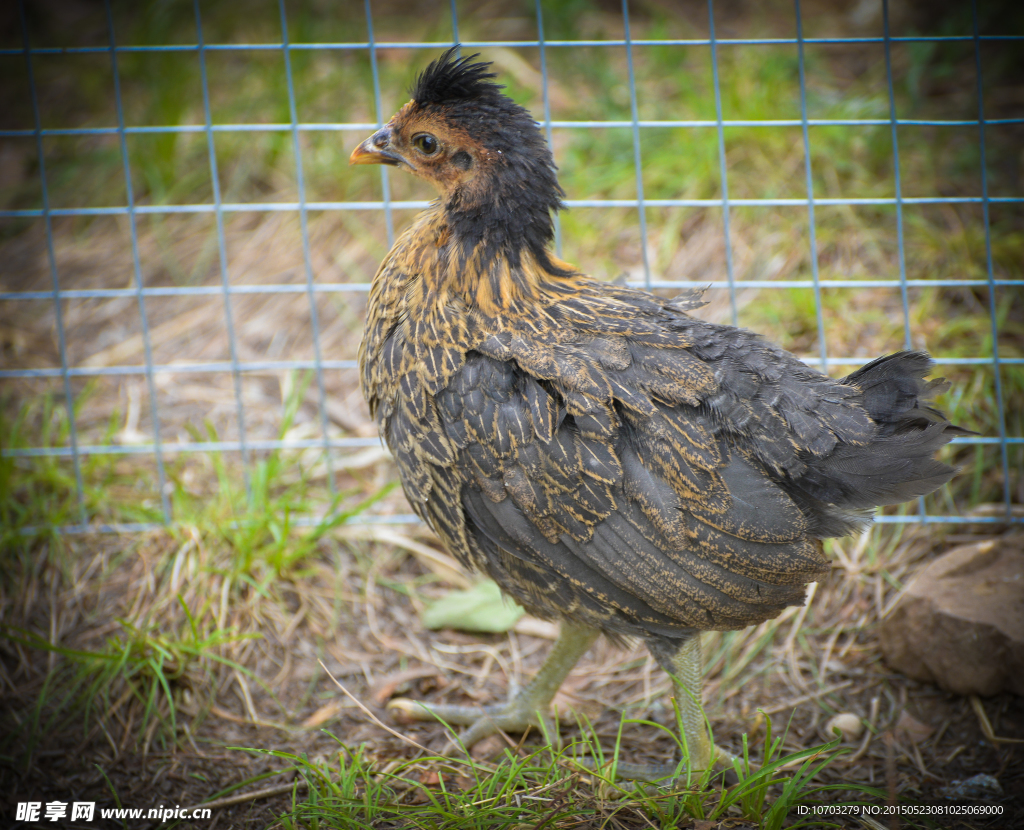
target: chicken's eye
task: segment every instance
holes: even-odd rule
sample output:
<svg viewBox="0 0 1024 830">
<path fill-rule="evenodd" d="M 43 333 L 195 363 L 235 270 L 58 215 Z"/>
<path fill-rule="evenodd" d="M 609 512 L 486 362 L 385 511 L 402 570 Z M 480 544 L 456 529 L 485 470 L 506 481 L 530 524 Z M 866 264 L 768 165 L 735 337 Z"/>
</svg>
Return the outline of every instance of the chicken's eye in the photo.
<svg viewBox="0 0 1024 830">
<path fill-rule="evenodd" d="M 417 149 L 425 155 L 434 155 L 438 150 L 440 145 L 437 139 L 433 136 L 427 133 L 421 133 L 414 136 L 412 140 Z"/>
</svg>

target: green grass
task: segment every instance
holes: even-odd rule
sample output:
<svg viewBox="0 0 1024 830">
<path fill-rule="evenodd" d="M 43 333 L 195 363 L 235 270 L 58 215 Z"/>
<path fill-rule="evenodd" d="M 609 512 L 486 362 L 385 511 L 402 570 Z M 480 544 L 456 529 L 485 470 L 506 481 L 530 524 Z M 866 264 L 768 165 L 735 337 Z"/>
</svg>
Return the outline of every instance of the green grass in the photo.
<svg viewBox="0 0 1024 830">
<path fill-rule="evenodd" d="M 614 773 L 618 748 L 607 760 L 590 725 L 582 722 L 580 735 L 561 750 L 548 747 L 517 753 L 508 750 L 492 765 L 454 757 L 426 756 L 382 768 L 360 748 L 340 744 L 330 761 L 317 762 L 285 752 L 268 753 L 291 763 L 306 783 L 306 793 L 295 792 L 293 808 L 281 819 L 284 828 L 319 827 L 374 828 L 396 821 L 409 828 L 575 827 L 584 822 L 589 826 L 616 826 L 616 821 L 643 820 L 663 829 L 691 827 L 694 819 L 710 821 L 745 820 L 764 830 L 788 827 L 836 826 L 817 817 L 786 824 L 800 806 L 823 803 L 856 805 L 885 797 L 878 789 L 850 784 L 820 784 L 815 781 L 840 753 L 837 740 L 788 754 L 782 750 L 783 737 L 773 736 L 769 718 L 762 756 L 755 758 L 749 753 L 744 735 L 743 757 L 734 764 L 735 783 L 724 784 L 721 775 L 707 772 L 698 779 L 687 780 L 684 762 L 676 770 L 682 777 L 671 787 L 667 779 L 658 786 L 617 781 Z M 636 723 L 652 729 L 666 729 L 655 724 L 623 718 L 622 725 Z M 601 768 L 595 771 L 584 759 L 598 759 Z"/>
<path fill-rule="evenodd" d="M 125 466 L 119 455 L 98 453 L 79 456 L 82 487 L 80 502 L 74 465 L 71 459 L 58 454 L 23 457 L 0 456 L 0 547 L 7 550 L 19 547 L 26 531 L 44 531 L 61 526 L 78 524 L 84 515 L 94 520 L 109 522 L 151 522 L 160 520 L 155 471 Z M 4 450 L 56 450 L 70 446 L 70 425 L 67 408 L 55 394 L 46 393 L 18 400 L 6 394 L 0 404 L 0 434 Z M 115 407 L 96 431 L 97 443 L 112 446 L 123 414 Z M 89 384 L 75 399 L 73 409 L 76 418 L 95 395 L 95 385 Z"/>
<path fill-rule="evenodd" d="M 179 594 L 178 599 L 184 619 L 182 626 L 170 630 L 167 615 L 134 623 L 126 620 L 118 620 L 121 631 L 98 649 L 72 649 L 50 642 L 34 632 L 11 626 L 0 626 L 0 637 L 10 644 L 37 650 L 62 659 L 48 676 L 29 713 L 0 743 L 2 755 L 27 764 L 41 736 L 79 728 L 83 737 L 102 728 L 105 719 L 128 704 L 137 704 L 137 737 L 140 751 L 145 754 L 154 738 L 159 745 L 173 745 L 179 740 L 177 711 L 183 694 L 209 697 L 214 685 L 213 664 L 220 663 L 247 674 L 248 670 L 217 653 L 223 645 L 257 635 L 243 635 L 231 630 L 204 630 Z"/>
<path fill-rule="evenodd" d="M 365 511 L 393 491 L 398 483 L 393 481 L 367 496 L 362 487 L 338 492 L 332 495 L 310 485 L 297 453 L 274 449 L 256 458 L 248 467 L 244 478 L 237 464 L 229 464 L 220 451 L 208 455 L 216 486 L 201 492 L 190 492 L 181 484 L 181 464 L 170 470 L 173 484 L 172 511 L 178 524 L 188 532 L 196 531 L 201 537 L 216 539 L 227 552 L 225 574 L 231 582 L 248 580 L 262 594 L 278 580 L 303 577 L 302 563 L 315 554 L 320 541 L 351 518 Z M 306 371 L 298 382 L 289 384 L 291 391 L 283 403 L 278 438 L 286 439 L 313 375 Z M 193 429 L 193 439 L 216 442 L 220 439 L 212 425 L 207 422 L 205 435 Z"/>
<path fill-rule="evenodd" d="M 212 487 L 196 492 L 183 483 L 190 462 L 182 458 L 167 465 L 176 523 L 167 529 L 167 541 L 177 548 L 178 555 L 161 560 L 130 604 L 129 617 L 115 619 L 117 631 L 99 648 L 70 647 L 36 629 L 0 624 L 0 640 L 7 646 L 51 655 L 51 667 L 31 703 L 11 713 L 16 725 L 0 745 L 0 755 L 28 760 L 41 736 L 74 727 L 86 736 L 113 713 L 131 709 L 143 753 L 155 736 L 162 745 L 181 739 L 177 711 L 183 694 L 189 698 L 192 719 L 199 717 L 216 695 L 218 666 L 241 672 L 258 683 L 247 669 L 225 655 L 243 641 L 260 635 L 225 625 L 230 610 L 265 602 L 279 604 L 281 591 L 310 575 L 304 569 L 321 551 L 321 542 L 340 526 L 387 495 L 395 486 L 394 481 L 367 497 L 361 489 L 317 498 L 293 452 L 274 450 L 259 456 L 248 468 L 248 489 L 240 467 L 214 452 L 205 457 L 213 472 Z M 4 593 L 19 593 L 49 562 L 59 567 L 65 586 L 81 585 L 81 568 L 66 555 L 58 527 L 76 522 L 79 516 L 74 473 L 52 456 L 28 459 L 0 459 L 0 516 L 3 520 L 2 567 Z M 133 499 L 113 500 L 137 473 L 134 469 L 118 472 L 115 456 L 92 454 L 82 460 L 83 500 L 87 509 L 110 520 L 160 521 L 161 516 L 151 500 L 143 510 Z M 67 439 L 67 412 L 49 397 L 25 403 L 8 431 L 10 446 L 61 446 Z M 306 372 L 283 404 L 280 437 L 287 435 L 311 377 Z M 135 553 L 131 546 L 93 578 L 105 579 Z M 105 443 L 111 441 L 121 419 L 115 411 L 110 420 Z M 110 611 L 101 604 L 93 617 Z M 214 442 L 218 436 L 210 430 L 205 437 Z M 196 549 L 204 556 L 188 557 Z"/>
<path fill-rule="evenodd" d="M 398 482 L 366 495 L 363 487 L 331 494 L 309 483 L 302 457 L 295 451 L 279 449 L 257 454 L 245 468 L 237 460 L 238 453 L 210 452 L 197 457 L 184 452 L 168 459 L 166 466 L 173 515 L 178 526 L 221 538 L 232 551 L 233 574 L 258 575 L 262 585 L 293 573 L 323 536 L 387 495 Z M 159 523 L 163 519 L 156 482 L 156 471 L 147 465 L 131 464 L 116 452 L 81 455 L 81 508 L 74 467 L 70 459 L 57 454 L 22 457 L 0 456 L 0 541 L 4 548 L 19 547 L 26 534 L 47 533 L 78 522 L 83 512 L 94 521 Z M 54 450 L 70 446 L 68 410 L 52 393 L 19 401 L 8 398 L 0 408 L 0 430 L 5 450 Z M 312 378 L 311 371 L 286 384 L 289 391 L 281 406 L 277 439 L 286 440 Z M 117 448 L 117 435 L 125 416 L 114 407 L 101 428 L 88 437 L 101 447 Z M 187 425 L 193 441 L 217 443 L 221 438 L 209 421 L 201 426 Z M 95 386 L 89 386 L 74 400 L 74 417 L 79 421 L 83 409 L 95 398 Z M 8 422 L 5 411 L 15 410 Z M 302 533 L 296 543 L 294 530 Z"/>
<path fill-rule="evenodd" d="M 135 713 L 138 746 L 179 740 L 182 697 L 210 691 L 228 669 L 250 677 L 233 658 L 249 634 L 226 624 L 230 608 L 278 608 L 284 586 L 301 584 L 338 527 L 388 493 L 367 481 L 333 494 L 308 475 L 308 456 L 283 450 L 254 454 L 245 478 L 236 453 L 180 454 L 166 459 L 174 524 L 165 535 L 179 553 L 155 569 L 156 591 L 99 646 L 75 649 L 44 635 L 48 620 L 2 632 L 8 647 L 51 656 L 53 667 L 10 735 L 31 749 L 41 733 L 82 714 L 89 731 L 119 702 Z M 691 792 L 661 793 L 604 782 L 584 789 L 571 749 L 601 750 L 585 728 L 577 746 L 506 756 L 490 770 L 449 759 L 423 758 L 386 769 L 361 751 L 343 746 L 332 766 L 275 752 L 300 770 L 310 790 L 283 821 L 286 826 L 373 826 L 373 822 L 404 821 L 415 827 L 568 826 L 573 816 L 634 811 L 659 827 L 686 826 L 695 818 L 747 817 L 762 827 L 778 827 L 794 806 L 839 795 L 814 781 L 835 750 L 833 743 L 786 756 L 770 732 L 760 770 L 738 769 L 740 783 L 724 789 L 701 781 Z M 5 589 L 16 592 L 53 563 L 69 582 L 73 571 L 56 528 L 81 522 L 162 522 L 156 470 L 130 455 L 91 454 L 80 458 L 81 496 L 71 460 L 55 455 L 0 459 L 0 563 Z M 997 279 L 1024 278 L 1024 215 L 1018 206 L 992 205 L 988 243 L 977 205 L 904 206 L 904 269 L 909 279 L 987 279 L 989 255 Z M 995 295 L 997 342 L 993 342 L 987 288 L 911 288 L 909 322 L 913 345 L 945 357 L 1024 357 L 1024 292 L 1004 288 Z M 894 207 L 861 205 L 816 208 L 818 274 L 825 280 L 895 279 L 901 273 Z M 812 187 L 817 198 L 887 198 L 895 195 L 892 132 L 886 126 L 810 128 Z M 894 45 L 895 107 L 902 118 L 974 119 L 972 45 Z M 119 55 L 126 121 L 135 126 L 203 124 L 203 89 L 195 53 Z M 741 121 L 800 117 L 796 47 L 720 48 L 718 55 L 724 118 Z M 148 133 L 127 137 L 135 200 L 144 206 L 210 203 L 213 191 L 205 135 Z M 555 120 L 629 119 L 630 102 L 624 49 L 550 49 L 546 50 Z M 302 122 L 376 121 L 371 63 L 360 51 L 293 51 L 297 111 Z M 211 111 L 216 124 L 286 123 L 290 113 L 281 55 L 275 52 L 208 53 Z M 640 132 L 646 198 L 714 199 L 721 195 L 718 136 L 713 128 L 646 128 Z M 709 49 L 656 46 L 634 50 L 640 116 L 646 120 L 715 118 Z M 812 261 L 805 208 L 732 208 L 733 251 L 740 279 L 810 279 Z M 903 196 L 980 195 L 980 146 L 976 130 L 907 126 L 898 133 Z M 803 136 L 798 127 L 725 130 L 731 198 L 803 198 L 806 194 Z M 647 208 L 648 242 L 653 277 L 698 283 L 723 279 L 721 209 Z M 631 128 L 554 130 L 561 182 L 571 199 L 629 199 L 637 195 Z M 298 193 L 290 132 L 217 133 L 215 141 L 223 201 L 295 201 Z M 820 298 L 830 355 L 866 359 L 904 347 L 904 321 L 898 289 L 824 289 Z M 51 55 L 35 61 L 45 127 L 116 125 L 108 55 Z M 120 206 L 126 196 L 117 136 L 45 139 L 52 206 Z M 807 108 L 812 118 L 888 118 L 890 104 L 881 55 L 852 70 L 841 54 L 807 48 Z M 637 211 L 580 209 L 561 214 L 563 256 L 599 277 L 636 276 L 642 258 Z M 946 366 L 953 388 L 940 402 L 953 420 L 984 435 L 1024 435 L 1024 366 L 1002 367 L 1003 406 L 997 405 L 993 371 L 987 366 Z M 381 181 L 374 171 L 347 168 L 347 155 L 362 135 L 316 130 L 300 136 L 307 200 L 379 200 Z M 170 214 L 138 220 L 172 286 L 207 284 L 219 261 L 215 224 Z M 738 321 L 804 356 L 818 354 L 817 301 L 811 289 L 779 287 L 745 298 Z M 0 399 L 0 444 L 6 449 L 67 447 L 71 431 L 62 393 L 31 390 Z M 928 501 L 931 512 L 954 514 L 1003 497 L 999 447 L 978 446 L 947 451 L 965 474 Z M 114 4 L 115 27 L 121 44 L 195 43 L 191 2 L 156 4 Z M 345 212 L 324 245 L 348 244 L 342 271 L 351 282 L 365 282 L 388 247 L 380 214 Z M 254 5 L 243 15 L 230 3 L 203 4 L 206 42 L 279 42 L 277 4 Z M 547 38 L 621 37 L 621 24 L 589 0 L 573 0 L 544 10 Z M 126 413 L 104 401 L 108 388 L 75 382 L 73 407 L 82 442 L 113 446 Z M 359 41 L 366 37 L 363 17 L 288 3 L 291 41 Z M 34 138 L 7 140 L 14 175 L 0 194 L 0 209 L 39 208 L 41 201 Z M 1019 133 L 990 127 L 985 151 L 992 194 L 1020 196 Z M 411 79 L 434 53 L 390 50 L 378 56 L 384 120 L 404 102 Z M 450 39 L 446 15 L 412 15 L 396 5 L 377 8 L 374 24 L 381 39 Z M 710 663 L 723 663 L 721 690 L 735 687 L 775 633 L 769 627 L 752 643 L 733 633 L 717 635 Z M 704 37 L 701 24 L 661 6 L 634 10 L 633 37 Z M 7 61 L 0 108 L 14 128 L 32 128 L 26 71 L 21 56 Z M 543 100 L 539 80 L 498 49 L 485 52 L 513 96 L 540 117 Z M 102 27 L 30 16 L 35 43 L 106 45 Z M 471 40 L 530 38 L 534 32 L 496 24 L 487 8 L 463 4 L 460 35 Z M 984 87 L 989 101 L 1018 88 L 1021 55 L 997 50 L 987 59 Z M 295 379 L 276 416 L 280 439 L 294 426 L 310 375 Z M 751 32 L 782 35 L 789 4 L 751 13 Z M 395 199 L 431 198 L 433 194 L 406 175 L 390 176 Z M 101 219 L 55 220 L 57 234 L 102 235 Z M 17 243 L 32 229 L 25 219 L 0 225 L 0 244 Z M 971 21 L 959 10 L 941 21 L 941 34 L 968 34 Z M 191 595 L 172 588 L 174 568 L 191 561 Z M 193 441 L 219 440 L 212 421 L 186 425 Z M 901 533 L 887 528 L 869 548 L 873 564 Z M 181 229 L 203 237 L 193 258 L 179 254 Z M 1010 471 L 1024 469 L 1024 445 L 1009 448 Z M 427 767 L 439 771 L 437 784 L 421 781 Z M 536 70 L 536 49 L 518 55 Z M 228 215 L 229 228 L 252 217 Z"/>
</svg>

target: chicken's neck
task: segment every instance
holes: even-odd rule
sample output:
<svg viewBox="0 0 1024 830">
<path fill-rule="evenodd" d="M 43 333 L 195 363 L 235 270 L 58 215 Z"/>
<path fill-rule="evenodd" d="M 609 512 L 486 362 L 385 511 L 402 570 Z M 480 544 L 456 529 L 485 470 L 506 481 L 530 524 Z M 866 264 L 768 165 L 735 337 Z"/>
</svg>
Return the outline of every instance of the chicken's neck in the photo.
<svg viewBox="0 0 1024 830">
<path fill-rule="evenodd" d="M 485 170 L 477 177 L 449 193 L 443 201 L 445 217 L 453 238 L 467 260 L 475 259 L 479 267 L 488 267 L 494 260 L 503 259 L 514 271 L 530 259 L 554 277 L 566 275 L 546 252 L 553 238 L 553 213 L 562 207 L 562 193 L 549 159 L 524 153 L 491 153 Z"/>
<path fill-rule="evenodd" d="M 532 309 L 549 304 L 572 292 L 576 284 L 583 276 L 574 266 L 557 258 L 542 243 L 531 244 L 521 236 L 511 237 L 501 229 L 484 225 L 477 234 L 467 235 L 464 228 L 459 225 L 460 218 L 442 208 L 436 215 L 438 226 L 434 234 L 435 268 L 431 275 L 429 269 L 423 273 L 426 283 L 432 283 L 436 290 L 432 294 L 436 302 L 444 304 L 446 296 L 455 295 L 487 317 L 498 318 L 508 315 L 528 315 Z"/>
</svg>

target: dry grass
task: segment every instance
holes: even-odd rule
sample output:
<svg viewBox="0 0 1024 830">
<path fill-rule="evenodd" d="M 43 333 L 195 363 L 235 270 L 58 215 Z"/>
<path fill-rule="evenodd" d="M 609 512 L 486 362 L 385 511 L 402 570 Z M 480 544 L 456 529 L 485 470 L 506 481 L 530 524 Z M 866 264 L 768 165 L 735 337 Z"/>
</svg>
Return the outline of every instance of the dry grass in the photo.
<svg viewBox="0 0 1024 830">
<path fill-rule="evenodd" d="M 524 617 L 507 636 L 424 631 L 419 610 L 467 578 L 423 527 L 346 524 L 311 532 L 287 526 L 286 512 L 309 519 L 331 509 L 355 509 L 395 479 L 393 464 L 377 446 L 333 452 L 333 481 L 318 449 L 255 453 L 246 471 L 259 504 L 247 500 L 236 454 L 168 453 L 166 467 L 177 525 L 165 531 L 124 536 L 5 535 L 0 575 L 0 686 L 4 703 L 1 777 L 5 794 L 133 805 L 219 803 L 205 828 L 270 826 L 291 803 L 291 786 L 306 786 L 289 759 L 231 747 L 285 751 L 336 764 L 340 747 L 365 746 L 365 762 L 381 776 L 419 753 L 406 738 L 436 753 L 448 742 L 439 726 L 416 724 L 389 733 L 382 706 L 395 693 L 449 701 L 499 701 L 536 668 L 553 635 L 552 624 Z M 999 777 L 1018 822 L 1024 822 L 1024 764 L 1019 745 L 992 738 L 1024 739 L 1020 702 L 1007 696 L 975 704 L 908 681 L 884 667 L 873 632 L 914 570 L 953 544 L 1009 535 L 1006 526 L 880 527 L 861 539 L 832 543 L 835 566 L 808 604 L 748 632 L 706 635 L 708 713 L 717 740 L 736 751 L 745 732 L 755 750 L 765 738 L 759 709 L 785 730 L 787 752 L 820 745 L 828 716 L 851 711 L 869 728 L 822 773 L 822 782 L 868 784 L 904 797 L 928 799 L 952 781 L 983 771 Z M 567 680 L 558 702 L 588 718 L 605 748 L 615 744 L 622 715 L 669 724 L 668 681 L 638 645 L 624 651 L 601 641 Z M 231 374 L 170 371 L 155 376 L 164 443 L 238 438 L 237 399 Z M 138 237 L 145 286 L 219 286 L 216 231 L 209 216 L 141 218 Z M 224 228 L 233 285 L 304 284 L 302 241 L 296 216 L 231 214 Z M 127 219 L 56 219 L 55 253 L 63 289 L 132 287 L 133 271 Z M 719 212 L 649 210 L 649 253 L 656 279 L 699 282 L 724 279 L 724 239 Z M 898 274 L 891 212 L 858 209 L 819 211 L 819 263 L 823 277 L 857 279 Z M 237 356 L 242 360 L 313 359 L 310 307 L 305 293 L 232 295 Z M 217 295 L 146 300 L 154 363 L 184 365 L 230 358 L 222 298 Z M 984 275 L 985 247 L 973 208 L 907 211 L 907 266 L 910 277 Z M 142 364 L 141 324 L 135 299 L 68 300 L 62 305 L 71 365 L 99 368 Z M 240 388 L 249 439 L 321 439 L 317 382 L 283 370 L 245 372 Z M 987 356 L 992 350 L 986 291 L 914 289 L 910 320 L 916 343 L 948 356 Z M 903 319 L 898 291 L 860 288 L 824 295 L 830 354 L 865 358 L 902 346 Z M 151 439 L 150 401 L 142 375 L 74 382 L 79 442 L 131 446 Z M 366 283 L 387 247 L 379 216 L 349 212 L 310 215 L 311 266 L 319 283 Z M 780 280 L 808 277 L 807 231 L 785 215 L 738 211 L 733 214 L 733 263 L 740 279 Z M 113 455 L 84 461 L 86 513 L 94 521 L 152 521 L 161 515 L 152 457 Z M 600 276 L 643 277 L 635 212 L 578 210 L 562 220 L 566 254 Z M 561 133 L 554 140 L 572 198 L 630 196 L 632 147 L 621 135 Z M 73 469 L 64 459 L 3 461 L 6 490 L 21 525 L 77 522 Z M 4 445 L 58 445 L 68 440 L 60 381 L 4 380 Z M 817 352 L 812 292 L 790 289 L 739 292 L 740 320 L 807 357 Z M 60 366 L 52 302 L 3 303 L 0 320 L 5 368 Z M 644 146 L 653 171 L 646 195 L 713 196 L 718 160 L 697 142 L 680 152 L 651 133 Z M 554 117 L 624 117 L 616 54 L 606 76 L 592 78 L 552 56 Z M 801 180 L 800 141 L 759 141 L 737 131 L 729 148 L 738 189 Z M 994 515 L 1004 484 L 997 453 L 960 448 L 950 455 L 968 471 L 929 508 Z M 877 67 L 851 48 L 820 57 L 821 106 L 877 108 Z M 10 225 L 0 248 L 4 291 L 50 289 L 43 227 Z M 318 294 L 321 354 L 328 360 L 353 359 L 361 328 L 363 293 Z M 352 369 L 324 372 L 327 436 L 333 440 L 374 436 Z M 991 375 L 984 367 L 949 367 L 955 390 L 943 403 L 970 426 L 992 435 L 998 420 Z M 952 172 L 959 145 L 935 138 L 905 151 L 905 181 L 929 193 L 970 191 Z M 311 198 L 376 198 L 375 185 L 337 174 L 346 149 L 310 135 Z M 637 57 L 653 78 L 643 117 L 704 117 L 701 75 L 681 93 L 665 81 L 655 50 Z M 290 199 L 295 185 L 260 144 L 249 167 L 239 161 L 226 176 L 235 198 Z M 561 803 L 583 802 L 612 827 L 650 826 L 643 809 L 580 772 Z M 838 169 L 820 193 L 875 193 L 886 175 L 883 140 L 851 142 L 853 172 Z M 1008 209 L 998 212 L 993 254 L 998 277 L 1020 278 L 1021 216 Z M 518 97 L 540 110 L 535 56 L 500 50 L 493 56 Z M 532 37 L 526 22 L 481 6 L 466 16 L 463 37 Z M 1024 357 L 1020 291 L 997 296 L 1000 355 Z M 651 727 L 626 725 L 623 759 L 670 759 L 674 742 Z M 657 7 L 634 20 L 641 35 L 689 36 L 701 16 Z M 439 784 L 437 763 L 420 762 L 401 773 L 415 785 L 396 790 L 398 803 L 415 804 Z M 948 79 L 922 95 L 919 113 L 961 113 L 963 84 Z M 593 8 L 571 21 L 573 36 L 618 37 L 617 14 Z M 1008 431 L 1021 435 L 1024 389 L 1019 366 L 1004 374 Z M 748 9 L 726 20 L 727 34 L 778 34 L 776 22 Z M 185 141 L 151 177 L 185 182 L 196 155 Z M 397 96 L 408 82 L 409 55 L 384 55 L 385 96 Z M 445 37 L 426 24 L 415 34 L 397 23 L 409 9 L 388 5 L 377 36 Z M 31 179 L 20 144 L 6 156 L 16 206 Z M 66 171 L 73 186 L 103 193 L 104 177 L 86 164 Z M 759 90 L 757 74 L 736 63 L 736 107 Z M 821 28 L 853 19 L 808 3 L 808 19 Z M 409 512 L 398 490 L 372 505 L 375 515 Z M 714 290 L 703 316 L 728 322 L 728 296 Z M 202 183 L 163 192 L 167 201 L 205 200 Z M 932 65 L 897 49 L 901 67 L 959 67 L 962 56 Z M 370 96 L 353 92 L 352 120 L 373 120 Z M 999 186 L 1014 196 L 1013 162 L 999 157 Z M 1019 79 L 996 86 L 1004 107 L 1019 99 Z M 392 177 L 396 198 L 423 198 L 412 183 Z M 1017 506 L 1024 497 L 1014 451 L 1009 489 Z M 259 89 L 243 87 L 238 107 L 257 107 Z M 956 827 L 1013 826 L 1009 814 L 997 825 L 970 818 Z M 316 106 L 333 113 L 319 86 L 310 82 Z M 247 30 L 241 40 L 273 41 L 274 34 Z M 110 114 L 90 112 L 79 123 L 106 123 Z M 160 201 L 160 188 L 150 182 L 140 198 Z M 498 753 L 505 744 L 493 739 L 479 753 Z M 313 62 L 308 77 L 335 71 Z"/>
<path fill-rule="evenodd" d="M 333 735 L 347 747 L 362 746 L 372 768 L 383 774 L 404 758 L 442 752 L 449 738 L 434 724 L 385 728 L 384 703 L 398 693 L 430 700 L 487 702 L 502 699 L 535 670 L 553 635 L 553 625 L 525 617 L 508 636 L 427 632 L 417 623 L 418 608 L 451 586 L 448 559 L 425 539 L 390 529 L 378 541 L 369 527 L 326 537 L 301 576 L 279 581 L 262 592 L 245 585 L 225 586 L 217 543 L 194 531 L 141 537 L 76 539 L 35 551 L 1 597 L 4 621 L 79 653 L 102 652 L 128 619 L 164 644 L 182 662 L 168 668 L 172 696 L 159 698 L 147 716 L 145 671 L 94 692 L 86 731 L 81 729 L 82 709 L 68 706 L 53 723 L 45 720 L 90 664 L 8 640 L 3 664 L 5 696 L 16 725 L 45 700 L 32 748 L 7 746 L 13 762 L 4 772 L 8 791 L 61 799 L 71 791 L 109 804 L 113 788 L 124 805 L 189 804 L 223 797 L 240 784 L 249 797 L 235 805 L 220 800 L 216 815 L 229 826 L 263 826 L 291 797 L 269 785 L 293 782 L 294 765 L 266 755 L 229 750 L 234 746 L 284 750 L 329 763 L 339 750 Z M 833 575 L 816 587 L 812 602 L 746 633 L 705 635 L 707 711 L 718 741 L 736 751 L 745 732 L 755 754 L 765 736 L 760 710 L 786 731 L 785 750 L 794 752 L 824 741 L 823 724 L 834 713 L 851 712 L 864 720 L 868 730 L 820 776 L 820 783 L 862 783 L 927 801 L 942 787 L 982 771 L 997 776 L 1007 794 L 1005 822 L 1023 809 L 1024 767 L 1014 741 L 1024 737 L 1019 705 L 1011 695 L 974 703 L 906 680 L 883 666 L 873 630 L 912 573 L 949 542 L 990 538 L 986 535 L 942 539 L 912 529 L 896 540 L 878 532 L 835 548 Z M 581 662 L 561 691 L 558 704 L 588 718 L 606 750 L 615 743 L 621 715 L 669 723 L 668 682 L 639 644 L 624 651 L 602 641 Z M 645 726 L 627 726 L 623 734 L 623 760 L 671 760 L 676 747 L 668 737 Z M 174 646 L 191 626 L 209 646 L 189 655 Z M 403 778 L 430 784 L 433 765 L 403 769 Z M 473 753 L 482 760 L 503 749 L 496 738 Z M 614 804 L 596 790 L 588 803 Z M 1013 825 L 963 821 L 962 827 Z M 416 788 L 399 797 L 416 804 Z M 531 736 L 521 751 L 531 751 L 539 738 Z M 177 739 L 170 738 L 173 700 Z M 576 729 L 564 723 L 562 732 L 571 739 Z"/>
</svg>

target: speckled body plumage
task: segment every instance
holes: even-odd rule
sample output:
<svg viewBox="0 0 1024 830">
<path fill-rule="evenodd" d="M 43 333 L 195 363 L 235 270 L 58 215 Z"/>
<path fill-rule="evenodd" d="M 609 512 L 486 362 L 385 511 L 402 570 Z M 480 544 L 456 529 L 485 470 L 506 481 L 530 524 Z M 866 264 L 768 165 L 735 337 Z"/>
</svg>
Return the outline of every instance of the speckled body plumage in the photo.
<svg viewBox="0 0 1024 830">
<path fill-rule="evenodd" d="M 802 599 L 803 586 L 828 571 L 816 538 L 849 532 L 871 505 L 899 502 L 929 491 L 950 476 L 950 469 L 930 459 L 932 448 L 947 439 L 945 421 L 917 401 L 931 387 L 922 380 L 930 361 L 915 352 L 892 356 L 842 381 L 832 380 L 747 331 L 702 322 L 685 313 L 696 299 L 664 301 L 638 290 L 598 283 L 560 265 L 558 274 L 547 274 L 526 256 L 517 270 L 498 256 L 484 265 L 458 246 L 440 204 L 421 216 L 396 244 L 373 281 L 360 359 L 363 390 L 383 437 L 395 455 L 405 492 L 414 508 L 465 566 L 488 573 L 504 590 L 537 615 L 570 617 L 609 633 L 682 635 L 694 629 L 730 629 L 761 622 Z"/>
<path fill-rule="evenodd" d="M 697 291 L 668 301 L 636 289 L 594 281 L 551 254 L 552 214 L 562 203 L 551 157 L 530 114 L 499 93 L 484 65 L 456 59 L 451 50 L 424 72 L 409 104 L 352 153 L 352 162 L 404 166 L 437 186 L 442 195 L 398 240 L 373 279 L 360 358 L 362 392 L 394 458 L 409 502 L 465 566 L 487 574 L 534 615 L 563 620 L 563 634 L 531 690 L 503 709 L 501 728 L 526 728 L 535 709 L 547 707 L 559 683 L 597 632 L 644 637 L 660 663 L 697 698 L 684 715 L 700 764 L 710 763 L 699 704 L 699 630 L 735 629 L 764 621 L 803 599 L 806 585 L 828 573 L 820 539 L 850 533 L 868 519 L 871 509 L 928 493 L 952 477 L 953 469 L 934 460 L 934 452 L 960 431 L 925 402 L 944 385 L 924 380 L 932 364 L 924 353 L 904 352 L 881 358 L 842 380 L 833 380 L 749 331 L 704 322 L 687 313 L 701 304 Z M 494 729 L 474 722 L 466 744 Z M 471 724 L 473 716 L 449 708 L 444 715 Z"/>
</svg>

